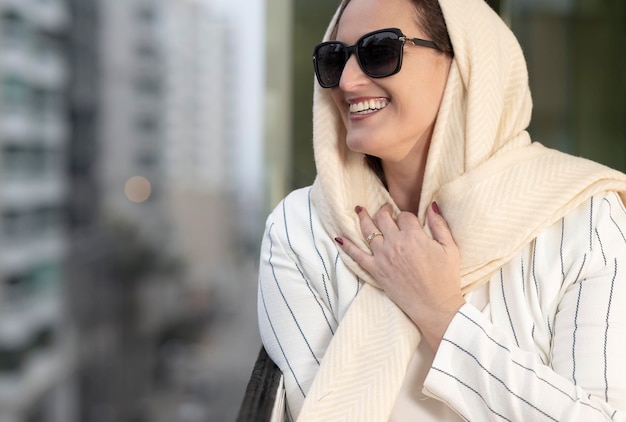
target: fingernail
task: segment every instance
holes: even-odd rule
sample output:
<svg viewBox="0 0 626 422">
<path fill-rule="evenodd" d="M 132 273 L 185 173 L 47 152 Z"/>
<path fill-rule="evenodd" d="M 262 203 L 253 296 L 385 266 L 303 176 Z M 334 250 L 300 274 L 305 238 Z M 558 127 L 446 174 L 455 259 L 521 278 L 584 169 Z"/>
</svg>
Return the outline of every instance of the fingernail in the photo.
<svg viewBox="0 0 626 422">
<path fill-rule="evenodd" d="M 439 215 L 441 215 L 441 212 L 439 207 L 436 201 L 432 203 L 432 208 L 435 213 Z"/>
<path fill-rule="evenodd" d="M 343 246 L 344 242 L 342 238 L 338 237 L 337 237 L 334 239 L 338 244 Z"/>
<path fill-rule="evenodd" d="M 356 206 L 355 209 L 355 211 L 357 214 L 361 212 L 364 209 L 360 206 Z"/>
</svg>

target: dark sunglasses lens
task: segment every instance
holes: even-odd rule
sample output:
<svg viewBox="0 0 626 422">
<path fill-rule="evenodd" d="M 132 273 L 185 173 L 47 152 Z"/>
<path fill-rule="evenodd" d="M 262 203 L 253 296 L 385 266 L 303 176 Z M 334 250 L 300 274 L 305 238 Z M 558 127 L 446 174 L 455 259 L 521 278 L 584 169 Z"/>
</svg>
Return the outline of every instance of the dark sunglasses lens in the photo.
<svg viewBox="0 0 626 422">
<path fill-rule="evenodd" d="M 336 42 L 330 42 L 318 46 L 314 52 L 315 58 L 315 63 L 317 75 L 321 86 L 326 87 L 331 87 L 335 86 L 339 83 L 346 61 L 346 47 L 342 43 Z"/>
<path fill-rule="evenodd" d="M 399 70 L 401 53 L 401 44 L 398 35 L 392 32 L 379 32 L 366 37 L 362 39 L 358 46 L 358 53 L 361 64 L 365 73 L 372 77 L 385 77 L 394 74 Z"/>
</svg>

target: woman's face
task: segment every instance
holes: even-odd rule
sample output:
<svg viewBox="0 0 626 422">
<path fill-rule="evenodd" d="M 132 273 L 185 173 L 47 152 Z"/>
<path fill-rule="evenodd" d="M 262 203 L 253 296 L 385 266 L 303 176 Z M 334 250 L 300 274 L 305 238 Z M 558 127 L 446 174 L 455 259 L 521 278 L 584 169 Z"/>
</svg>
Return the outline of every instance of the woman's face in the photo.
<svg viewBox="0 0 626 422">
<path fill-rule="evenodd" d="M 353 151 L 376 156 L 388 163 L 401 162 L 415 156 L 419 159 L 428 147 L 448 76 L 451 59 L 431 48 L 416 46 L 410 43 L 405 43 L 402 66 L 400 73 L 384 78 L 369 78 L 360 68 L 354 55 L 350 57 L 343 71 L 339 86 L 331 89 L 331 95 L 341 115 L 347 131 L 346 144 Z M 418 27 L 415 17 L 416 11 L 410 0 L 351 0 L 339 21 L 337 39 L 351 46 L 365 33 L 384 28 L 400 28 L 407 38 L 426 38 L 424 32 Z M 356 112 L 356 104 L 374 100 L 376 110 Z"/>
</svg>

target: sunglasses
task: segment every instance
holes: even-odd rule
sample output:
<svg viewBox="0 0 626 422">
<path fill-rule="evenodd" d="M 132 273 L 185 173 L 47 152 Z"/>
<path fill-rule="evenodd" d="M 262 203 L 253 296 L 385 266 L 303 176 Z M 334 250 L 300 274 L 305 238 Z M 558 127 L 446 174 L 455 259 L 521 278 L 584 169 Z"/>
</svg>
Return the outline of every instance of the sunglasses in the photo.
<svg viewBox="0 0 626 422">
<path fill-rule="evenodd" d="M 398 73 L 401 69 L 404 43 L 409 42 L 415 45 L 438 49 L 434 42 L 416 38 L 407 38 L 398 28 L 391 28 L 374 31 L 363 35 L 352 47 L 338 41 L 330 41 L 319 44 L 314 48 L 313 59 L 314 70 L 319 84 L 324 88 L 330 88 L 338 86 L 343 71 L 350 55 L 354 53 L 361 70 L 368 76 L 372 78 L 384 78 Z"/>
</svg>

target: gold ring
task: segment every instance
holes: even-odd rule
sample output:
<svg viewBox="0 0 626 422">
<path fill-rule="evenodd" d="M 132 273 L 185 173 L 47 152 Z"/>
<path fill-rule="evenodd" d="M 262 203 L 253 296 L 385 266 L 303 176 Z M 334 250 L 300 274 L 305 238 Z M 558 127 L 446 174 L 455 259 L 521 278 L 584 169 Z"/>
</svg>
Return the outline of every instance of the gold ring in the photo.
<svg viewBox="0 0 626 422">
<path fill-rule="evenodd" d="M 368 245 L 369 246 L 372 240 L 377 236 L 383 236 L 382 232 L 376 231 L 372 233 L 366 238 L 366 241 Z"/>
</svg>

